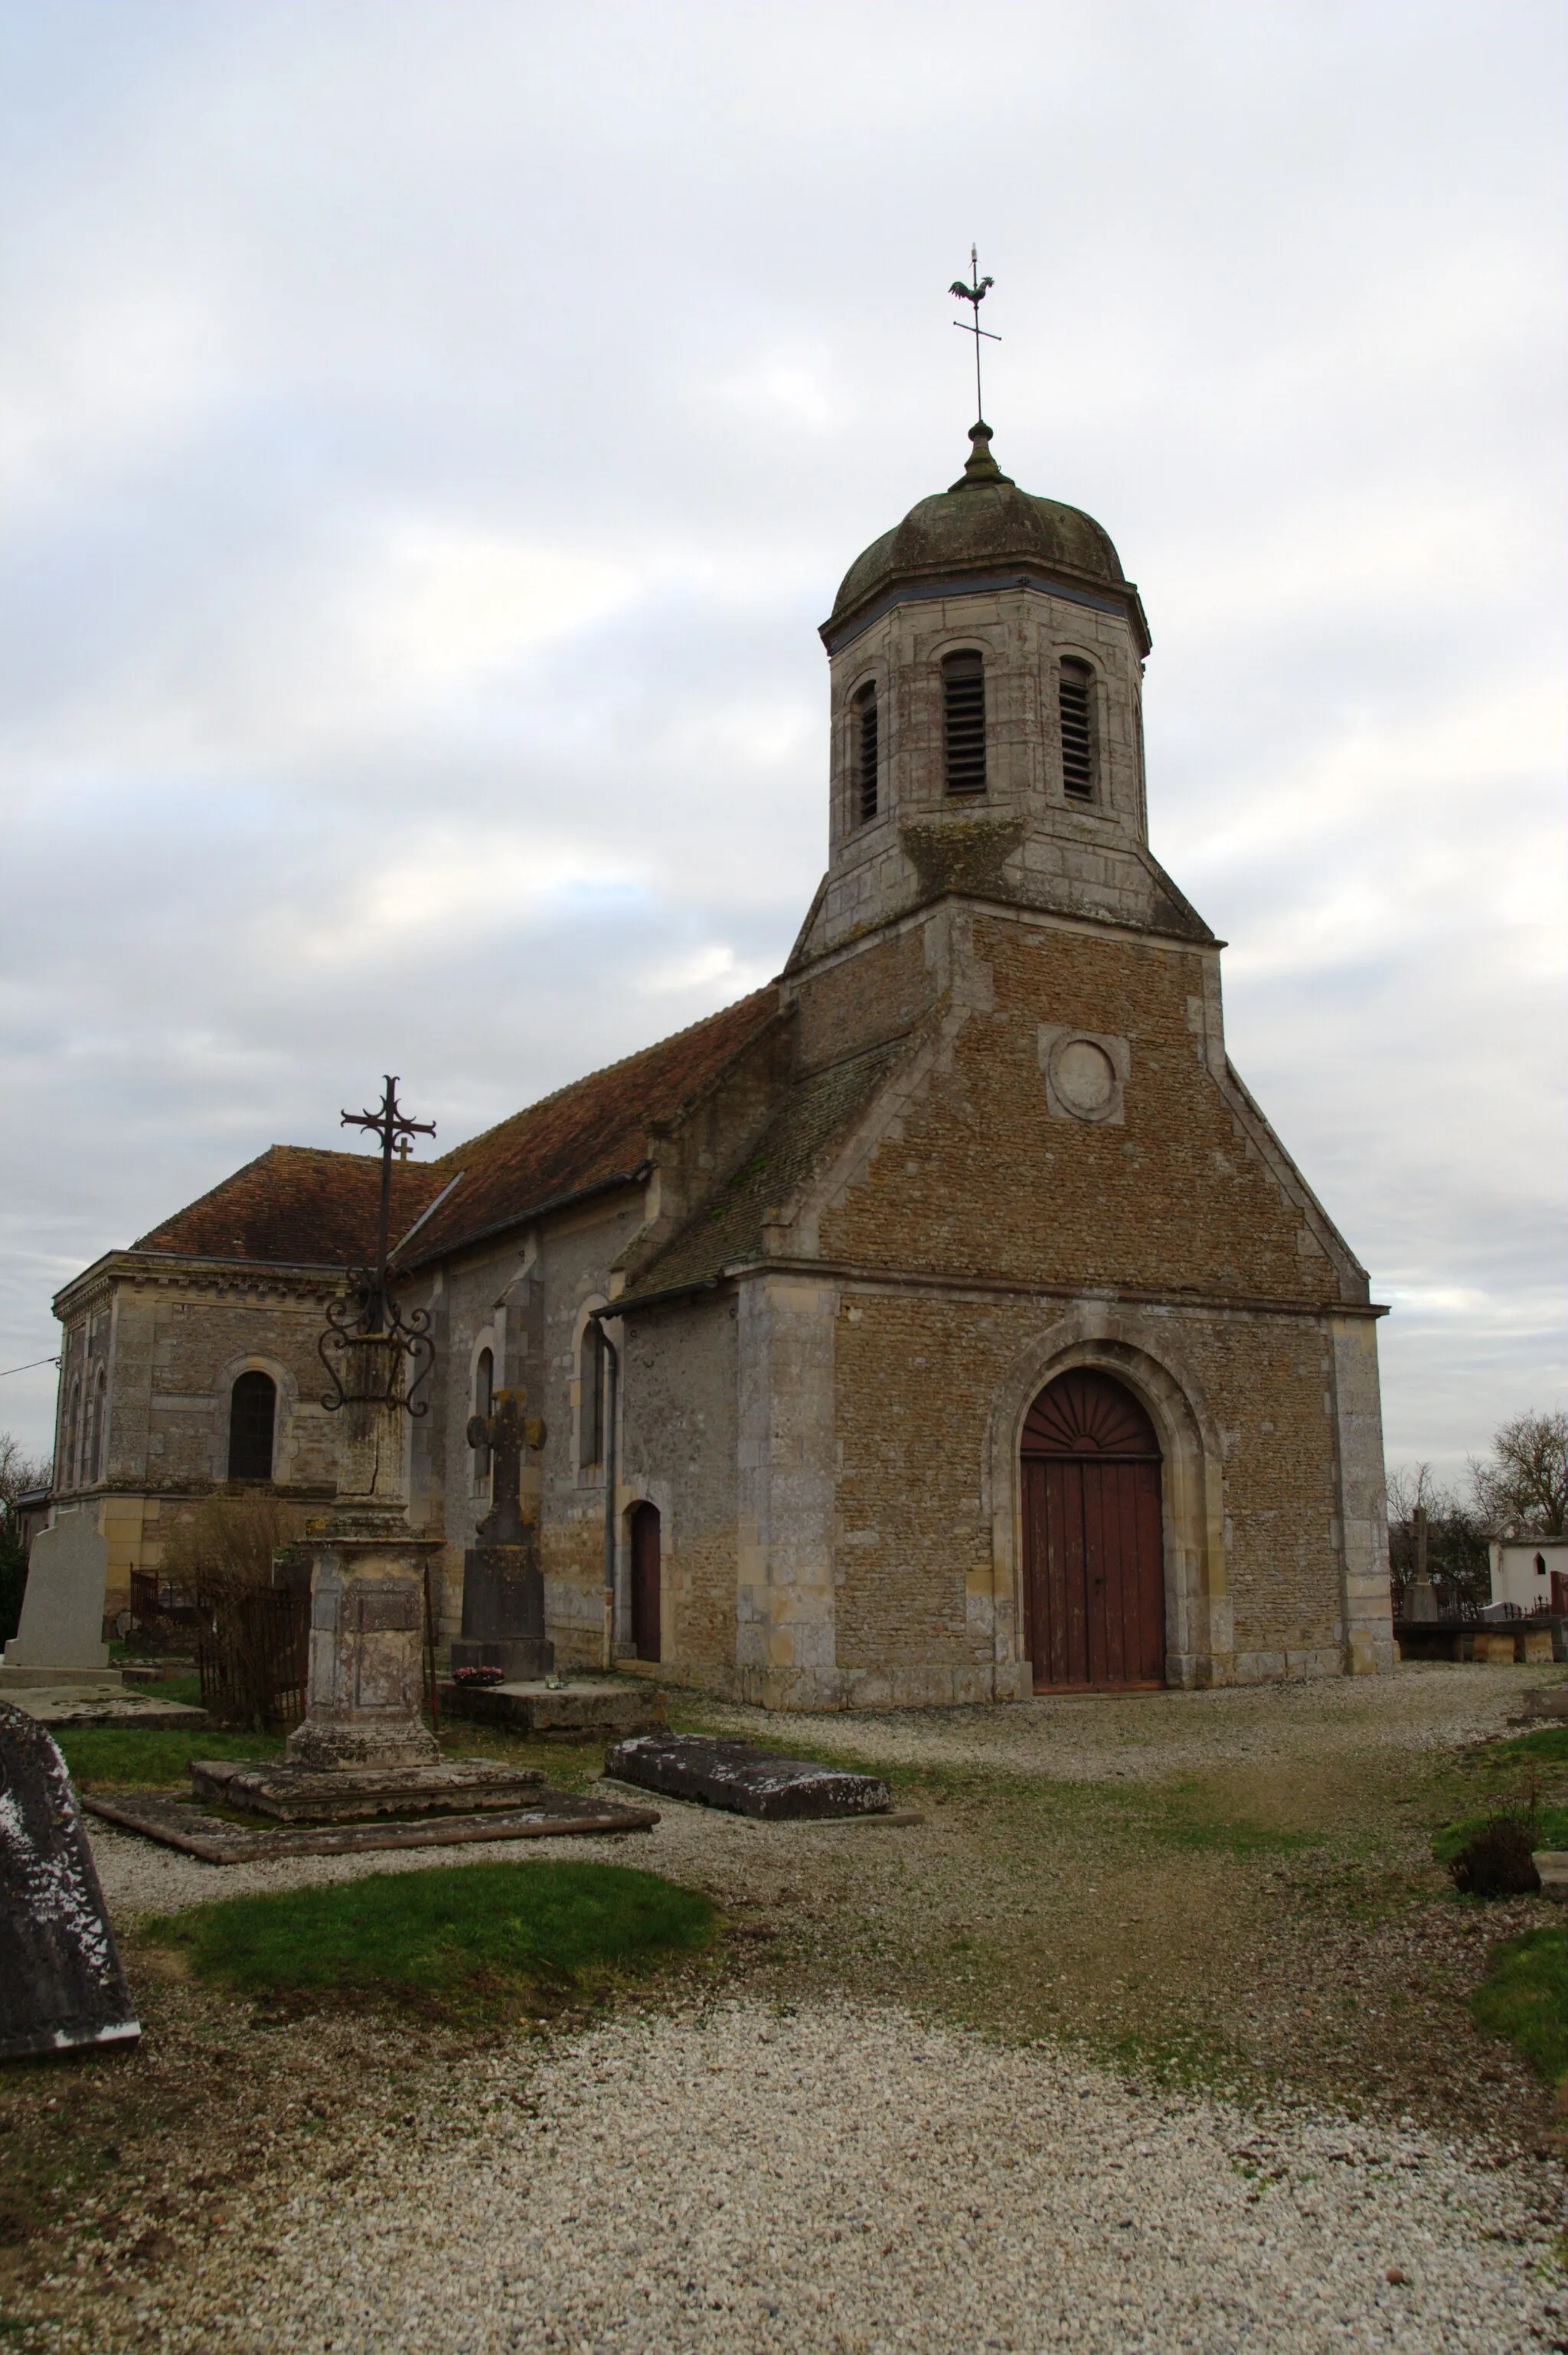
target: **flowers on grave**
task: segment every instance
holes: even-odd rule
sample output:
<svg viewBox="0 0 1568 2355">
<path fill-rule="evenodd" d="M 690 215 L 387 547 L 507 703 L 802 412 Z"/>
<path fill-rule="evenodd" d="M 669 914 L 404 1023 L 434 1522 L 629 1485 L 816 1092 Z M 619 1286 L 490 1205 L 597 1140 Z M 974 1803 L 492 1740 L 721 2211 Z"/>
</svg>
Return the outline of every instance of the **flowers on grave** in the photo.
<svg viewBox="0 0 1568 2355">
<path fill-rule="evenodd" d="M 454 1670 L 453 1681 L 460 1686 L 471 1689 L 494 1686 L 504 1680 L 504 1671 L 499 1666 L 464 1666 Z"/>
</svg>

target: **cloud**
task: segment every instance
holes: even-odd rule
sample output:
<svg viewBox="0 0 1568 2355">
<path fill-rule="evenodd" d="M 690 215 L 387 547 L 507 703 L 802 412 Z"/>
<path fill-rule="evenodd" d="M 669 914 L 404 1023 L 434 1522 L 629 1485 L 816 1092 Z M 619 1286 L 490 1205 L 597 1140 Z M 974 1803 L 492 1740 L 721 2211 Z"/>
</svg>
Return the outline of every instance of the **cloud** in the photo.
<svg viewBox="0 0 1568 2355">
<path fill-rule="evenodd" d="M 51 1288 L 272 1141 L 337 1142 L 336 1109 L 392 1067 L 448 1143 L 758 984 L 787 954 L 826 853 L 826 671 L 815 630 L 855 552 L 958 471 L 973 386 L 945 291 L 975 238 L 993 276 L 986 400 L 1010 473 L 1102 518 L 1150 605 L 1149 752 L 1155 847 L 1231 946 L 1226 1015 L 1236 1059 L 1393 1306 L 1383 1340 L 1393 1451 L 1457 1463 L 1510 1408 L 1563 1394 L 1558 1314 L 1562 447 L 1560 12 L 1534 0 L 1484 16 L 1457 0 L 1274 11 L 1211 0 L 1175 9 L 998 0 L 980 34 L 931 0 L 804 0 L 789 9 L 491 0 L 265 10 L 0 5 L 6 349 L 0 373 L 0 1084 L 5 1097 L 0 1368 L 52 1348 Z M 47 1438 L 48 1381 L 28 1376 L 0 1389 L 0 1423 Z"/>
</svg>

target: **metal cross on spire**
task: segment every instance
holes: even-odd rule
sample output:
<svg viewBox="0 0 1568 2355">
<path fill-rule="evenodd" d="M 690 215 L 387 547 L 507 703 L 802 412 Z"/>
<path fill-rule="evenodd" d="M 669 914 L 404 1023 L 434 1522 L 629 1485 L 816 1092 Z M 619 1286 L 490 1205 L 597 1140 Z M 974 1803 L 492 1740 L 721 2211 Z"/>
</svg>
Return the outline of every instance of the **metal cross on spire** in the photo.
<svg viewBox="0 0 1568 2355">
<path fill-rule="evenodd" d="M 994 282 L 991 276 L 980 277 L 978 268 L 978 252 L 971 244 L 971 283 L 966 284 L 962 280 L 953 282 L 948 292 L 972 305 L 972 319 L 969 323 L 956 321 L 952 323 L 961 330 L 973 335 L 976 375 L 977 422 L 983 422 L 983 403 L 981 396 L 981 340 L 1001 340 L 1001 336 L 979 327 L 979 306 Z"/>
<path fill-rule="evenodd" d="M 409 1118 L 397 1103 L 397 1075 L 385 1075 L 385 1096 L 376 1112 L 342 1113 L 342 1125 L 357 1125 L 377 1135 L 381 1142 L 381 1178 L 377 1250 L 372 1276 L 373 1291 L 366 1305 L 366 1331 L 384 1331 L 387 1323 L 387 1268 L 391 1168 L 394 1154 L 406 1160 L 414 1135 L 436 1135 L 436 1124 L 418 1122 Z"/>
</svg>

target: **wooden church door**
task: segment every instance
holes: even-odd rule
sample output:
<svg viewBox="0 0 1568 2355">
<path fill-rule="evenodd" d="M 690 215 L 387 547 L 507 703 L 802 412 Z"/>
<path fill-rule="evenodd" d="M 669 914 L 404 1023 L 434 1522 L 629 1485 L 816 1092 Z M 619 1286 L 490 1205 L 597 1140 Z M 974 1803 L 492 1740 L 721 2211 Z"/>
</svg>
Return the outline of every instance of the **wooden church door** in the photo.
<svg viewBox="0 0 1568 2355">
<path fill-rule="evenodd" d="M 1026 1619 L 1035 1689 L 1156 1687 L 1164 1683 L 1165 1645 L 1160 1448 L 1154 1428 L 1141 1405 L 1123 1385 L 1103 1373 L 1081 1368 L 1061 1376 L 1039 1394 L 1026 1420 L 1022 1444 Z"/>
<path fill-rule="evenodd" d="M 631 1609 L 633 1646 L 637 1658 L 655 1662 L 661 1659 L 661 1517 L 656 1506 L 641 1502 L 631 1509 Z"/>
</svg>

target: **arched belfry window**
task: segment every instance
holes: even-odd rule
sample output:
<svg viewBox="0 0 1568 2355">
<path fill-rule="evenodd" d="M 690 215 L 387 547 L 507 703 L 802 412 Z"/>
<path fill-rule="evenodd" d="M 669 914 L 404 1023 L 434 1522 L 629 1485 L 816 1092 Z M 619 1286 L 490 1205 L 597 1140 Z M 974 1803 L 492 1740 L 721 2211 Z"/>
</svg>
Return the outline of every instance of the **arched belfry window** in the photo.
<svg viewBox="0 0 1568 2355">
<path fill-rule="evenodd" d="M 1062 744 L 1064 791 L 1071 798 L 1092 802 L 1097 793 L 1097 754 L 1094 705 L 1094 673 L 1088 662 L 1071 656 L 1062 658 L 1059 680 L 1059 708 Z"/>
<path fill-rule="evenodd" d="M 277 1393 L 275 1382 L 264 1371 L 251 1370 L 238 1375 L 232 1387 L 230 1405 L 228 1476 L 230 1481 L 264 1482 L 272 1478 Z"/>
<path fill-rule="evenodd" d="M 864 825 L 876 817 L 879 805 L 879 716 L 875 685 L 868 683 L 858 690 L 853 699 L 854 719 L 853 743 L 854 764 L 853 803 L 857 824 Z"/>
<path fill-rule="evenodd" d="M 985 679 L 983 657 L 978 650 L 963 650 L 946 656 L 942 664 L 945 788 L 948 795 L 983 795 L 987 787 Z"/>
</svg>

